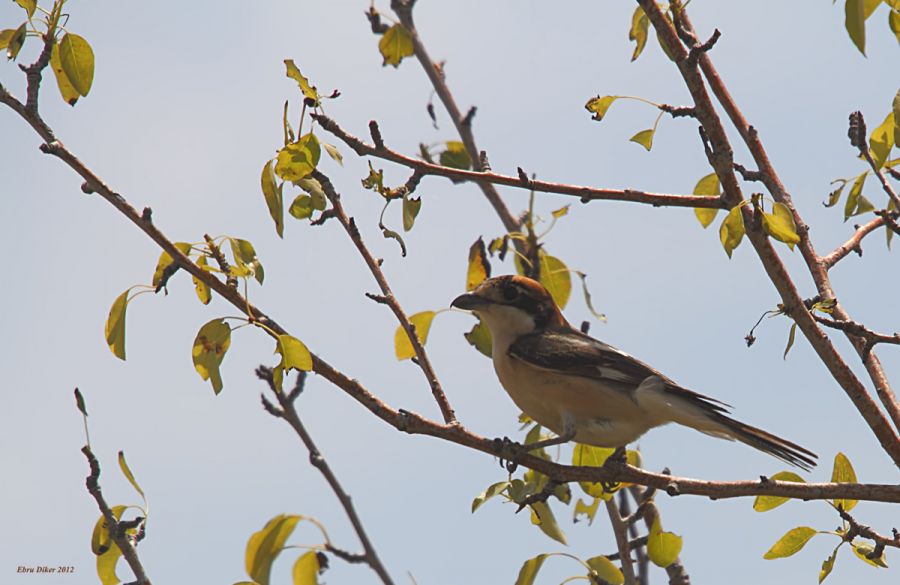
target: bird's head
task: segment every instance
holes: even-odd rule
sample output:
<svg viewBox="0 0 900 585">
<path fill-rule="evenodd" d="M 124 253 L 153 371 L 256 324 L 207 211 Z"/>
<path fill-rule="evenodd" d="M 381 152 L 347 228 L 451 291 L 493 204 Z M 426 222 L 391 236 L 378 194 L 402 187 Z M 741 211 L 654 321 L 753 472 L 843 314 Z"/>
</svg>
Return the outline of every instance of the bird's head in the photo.
<svg viewBox="0 0 900 585">
<path fill-rule="evenodd" d="M 461 295 L 452 301 L 451 306 L 475 312 L 485 323 L 495 337 L 500 334 L 516 337 L 541 329 L 567 326 L 568 324 L 547 289 L 537 281 L 526 277 L 515 275 L 505 275 L 486 280 L 470 292 Z"/>
</svg>

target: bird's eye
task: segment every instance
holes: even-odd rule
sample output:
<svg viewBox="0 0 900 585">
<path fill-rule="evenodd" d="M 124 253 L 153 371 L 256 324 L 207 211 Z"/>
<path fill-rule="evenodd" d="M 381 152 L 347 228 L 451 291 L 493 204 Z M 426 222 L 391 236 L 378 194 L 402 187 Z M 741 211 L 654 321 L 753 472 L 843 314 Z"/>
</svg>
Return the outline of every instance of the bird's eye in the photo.
<svg viewBox="0 0 900 585">
<path fill-rule="evenodd" d="M 517 298 L 519 294 L 519 289 L 515 286 L 508 286 L 504 287 L 502 292 L 504 299 L 509 301 L 513 300 Z"/>
</svg>

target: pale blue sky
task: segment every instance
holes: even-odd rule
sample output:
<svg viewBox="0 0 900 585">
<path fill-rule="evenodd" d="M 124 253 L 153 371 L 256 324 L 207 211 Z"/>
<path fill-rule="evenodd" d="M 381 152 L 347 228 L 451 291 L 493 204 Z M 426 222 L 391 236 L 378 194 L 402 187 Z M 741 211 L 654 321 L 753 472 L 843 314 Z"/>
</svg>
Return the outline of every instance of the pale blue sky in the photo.
<svg viewBox="0 0 900 585">
<path fill-rule="evenodd" d="M 0 543 L 0 581 L 17 584 L 95 583 L 89 536 L 99 512 L 84 488 L 83 429 L 70 392 L 79 385 L 89 404 L 92 443 L 104 469 L 102 484 L 111 503 L 138 503 L 114 462 L 122 448 L 151 502 L 152 516 L 140 554 L 154 582 L 232 583 L 243 579 L 246 538 L 277 513 L 311 514 L 325 523 L 339 547 L 360 548 L 334 498 L 287 426 L 261 411 L 253 367 L 274 362 L 270 339 L 246 328 L 236 332 L 223 366 L 225 389 L 217 398 L 191 367 L 190 348 L 198 327 L 215 317 L 237 313 L 218 299 L 203 308 L 184 273 L 174 277 L 167 297 L 143 295 L 128 308 L 127 363 L 115 359 L 103 340 L 103 323 L 113 299 L 130 285 L 149 282 L 160 251 L 100 198 L 83 195 L 73 172 L 38 151 L 39 139 L 11 110 L 0 110 L 1 245 L 6 251 L 1 369 L 7 389 L 0 404 Z M 387 144 L 413 154 L 419 144 L 455 138 L 439 106 L 437 132 L 424 111 L 431 90 L 416 61 L 385 69 L 364 15 L 369 2 L 71 2 L 69 28 L 92 42 L 98 65 L 92 93 L 73 109 L 62 103 L 51 78 L 43 87 L 42 112 L 61 140 L 136 207 L 152 206 L 155 223 L 173 239 L 197 241 L 206 233 L 252 240 L 266 269 L 265 287 L 251 286 L 251 298 L 318 353 L 395 406 L 439 417 L 417 367 L 393 359 L 394 318 L 362 295 L 377 287 L 337 223 L 315 228 L 287 218 L 284 240 L 278 240 L 259 191 L 259 170 L 281 143 L 281 104 L 301 101 L 295 84 L 284 76 L 283 58 L 291 58 L 321 91 L 342 90 L 326 111 L 350 131 L 365 136 L 367 120 L 378 119 Z M 820 454 L 823 464 L 809 480 L 827 481 L 835 452 L 846 452 L 863 482 L 897 483 L 896 470 L 802 338 L 782 361 L 789 324 L 783 317 L 765 321 L 751 350 L 742 340 L 759 315 L 780 300 L 746 243 L 728 260 L 713 228 L 702 230 L 690 211 L 540 196 L 539 213 L 575 204 L 546 242 L 548 250 L 588 274 L 595 305 L 610 318 L 590 332 L 653 364 L 682 384 L 734 404 L 736 417 L 797 441 Z M 686 194 L 708 170 L 692 121 L 663 119 L 651 154 L 627 139 L 652 123 L 656 112 L 640 103 L 616 103 L 602 124 L 591 121 L 582 104 L 594 94 L 628 94 L 674 104 L 688 103 L 684 85 L 653 39 L 635 64 L 627 38 L 632 2 L 420 2 L 415 10 L 421 34 L 434 58 L 446 61 L 447 79 L 461 107 L 479 106 L 473 127 L 495 170 L 512 174 L 518 165 L 549 180 Z M 437 440 L 398 434 L 322 379 L 312 378 L 300 402 L 300 413 L 353 499 L 396 583 L 406 583 L 409 571 L 420 585 L 512 583 L 524 559 L 561 549 L 586 558 L 615 550 L 607 520 L 571 525 L 571 509 L 554 505 L 572 546 L 560 547 L 496 500 L 470 515 L 471 498 L 504 475 L 493 459 Z M 887 113 L 897 88 L 897 47 L 882 8 L 869 22 L 868 59 L 859 55 L 843 30 L 843 8 L 824 1 L 729 3 L 692 1 L 692 18 L 701 35 L 723 31 L 712 57 L 749 120 L 757 127 L 822 254 L 845 240 L 853 230 L 837 209 L 822 208 L 831 180 L 863 171 L 846 139 L 847 114 L 860 108 L 873 128 Z M 377 229 L 379 197 L 358 187 L 367 163 L 342 146 L 346 166 L 322 161 L 408 312 L 445 307 L 464 288 L 467 247 L 479 236 L 494 237 L 503 229 L 477 188 L 433 178 L 421 182 L 423 205 L 404 260 Z M 696 497 L 659 498 L 665 528 L 685 536 L 682 558 L 695 583 L 812 583 L 837 539 L 821 535 L 790 560 L 765 561 L 760 557 L 782 533 L 798 524 L 833 530 L 839 521 L 824 503 L 791 503 L 772 513 L 756 514 L 749 499 L 713 503 Z M 456 312 L 437 317 L 428 343 L 432 361 L 463 424 L 485 436 L 515 435 L 517 412 L 496 381 L 490 364 L 463 341 L 472 317 Z M 748 448 L 677 428 L 661 428 L 639 441 L 648 468 L 708 479 L 755 478 L 784 466 Z M 855 317 L 883 331 L 899 330 L 897 254 L 887 253 L 880 233 L 866 241 L 864 258 L 849 257 L 831 274 L 840 299 Z M 843 550 L 830 582 L 894 583 L 897 571 L 876 571 Z M 857 516 L 885 533 L 900 522 L 898 507 L 862 503 Z M 375 583 L 373 573 L 335 560 L 324 581 Z M 16 575 L 17 565 L 76 566 L 72 577 Z M 814 294 L 798 254 L 779 247 L 804 296 Z M 550 561 L 539 583 L 556 583 L 579 568 L 561 559 Z M 1 82 L 21 96 L 23 77 L 13 63 L 0 64 Z M 18 27 L 23 12 L 9 1 L 0 7 L 0 28 Z M 505 188 L 502 195 L 516 213 L 527 205 L 527 192 Z M 577 293 L 565 313 L 574 324 L 590 317 Z M 900 376 L 898 350 L 879 349 L 889 375 Z M 377 162 L 390 185 L 405 181 L 406 171 Z M 273 582 L 288 583 L 292 555 L 276 565 Z M 292 541 L 312 545 L 318 535 L 304 526 Z M 870 180 L 866 194 L 880 206 L 884 198 Z M 34 59 L 33 41 L 21 58 Z M 399 206 L 388 219 L 399 226 Z"/>
</svg>

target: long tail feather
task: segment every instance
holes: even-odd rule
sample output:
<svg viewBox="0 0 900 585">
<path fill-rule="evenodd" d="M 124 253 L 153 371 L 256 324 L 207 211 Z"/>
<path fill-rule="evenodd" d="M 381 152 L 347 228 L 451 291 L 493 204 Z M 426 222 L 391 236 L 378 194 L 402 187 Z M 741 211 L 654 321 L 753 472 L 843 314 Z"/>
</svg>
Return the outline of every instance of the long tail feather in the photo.
<svg viewBox="0 0 900 585">
<path fill-rule="evenodd" d="M 724 427 L 729 430 L 728 434 L 733 438 L 759 450 L 809 472 L 817 463 L 818 455 L 792 442 L 755 427 L 746 424 L 726 416 L 720 414 L 714 417 Z"/>
</svg>

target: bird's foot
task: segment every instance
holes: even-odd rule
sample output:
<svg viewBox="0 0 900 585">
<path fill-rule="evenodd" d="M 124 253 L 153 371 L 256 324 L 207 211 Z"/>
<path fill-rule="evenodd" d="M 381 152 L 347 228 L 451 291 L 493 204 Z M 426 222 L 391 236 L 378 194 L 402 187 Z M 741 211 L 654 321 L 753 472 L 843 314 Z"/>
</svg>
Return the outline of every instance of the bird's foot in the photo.
<svg viewBox="0 0 900 585">
<path fill-rule="evenodd" d="M 510 473 L 514 473 L 518 467 L 517 459 L 523 455 L 527 454 L 529 450 L 526 446 L 512 440 L 505 436 L 501 438 L 494 439 L 494 446 L 498 453 L 499 460 L 501 467 L 505 468 Z"/>
<path fill-rule="evenodd" d="M 621 446 L 616 448 L 614 452 L 603 462 L 603 467 L 611 471 L 615 471 L 620 470 L 623 466 L 627 465 L 627 454 L 625 446 Z M 602 481 L 601 485 L 604 491 L 611 493 L 617 491 L 621 486 L 621 482 L 607 481 Z"/>
</svg>

